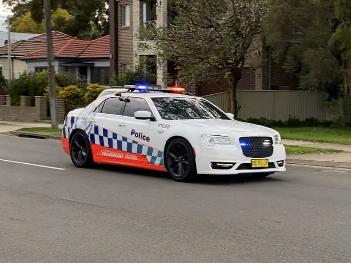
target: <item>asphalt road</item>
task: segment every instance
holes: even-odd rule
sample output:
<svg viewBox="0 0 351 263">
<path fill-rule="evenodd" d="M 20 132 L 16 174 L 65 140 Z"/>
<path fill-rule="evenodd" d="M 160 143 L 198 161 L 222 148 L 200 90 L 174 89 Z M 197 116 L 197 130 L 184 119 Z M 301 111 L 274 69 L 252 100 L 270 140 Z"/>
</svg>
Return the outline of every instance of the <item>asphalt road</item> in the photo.
<svg viewBox="0 0 351 263">
<path fill-rule="evenodd" d="M 265 180 L 239 179 L 232 177 L 203 177 L 195 183 L 177 183 L 160 173 L 106 166 L 93 169 L 78 169 L 73 167 L 68 157 L 63 154 L 58 141 L 27 139 L 0 135 L 0 262 L 10 263 L 15 262 L 58 262 L 62 263 L 79 262 L 245 262 L 297 262 L 351 262 L 351 171 L 290 166 L 287 173 L 275 175 Z"/>
</svg>

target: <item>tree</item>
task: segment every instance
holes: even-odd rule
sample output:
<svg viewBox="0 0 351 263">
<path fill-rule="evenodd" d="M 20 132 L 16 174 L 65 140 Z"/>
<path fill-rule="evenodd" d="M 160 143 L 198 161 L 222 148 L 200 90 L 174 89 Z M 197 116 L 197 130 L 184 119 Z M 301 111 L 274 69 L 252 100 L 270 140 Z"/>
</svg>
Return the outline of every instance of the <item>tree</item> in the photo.
<svg viewBox="0 0 351 263">
<path fill-rule="evenodd" d="M 179 68 L 179 76 L 182 81 L 193 82 L 212 79 L 224 79 L 228 81 L 229 103 L 229 111 L 237 115 L 237 101 L 236 96 L 237 84 L 240 79 L 246 56 L 255 36 L 261 32 L 262 24 L 262 20 L 266 10 L 266 0 L 196 0 L 192 1 L 184 0 L 180 0 L 176 2 L 175 18 L 170 23 L 167 29 L 161 30 L 161 37 L 157 41 L 159 49 L 165 59 L 175 62 Z"/>
<path fill-rule="evenodd" d="M 15 18 L 13 22 L 11 27 L 13 32 L 28 33 L 43 33 L 45 30 L 43 23 L 38 23 L 36 22 L 32 19 L 30 11 L 27 12 L 21 16 Z"/>
<path fill-rule="evenodd" d="M 78 0 L 51 0 L 51 4 L 52 10 L 55 10 L 59 12 L 58 16 L 60 19 L 56 23 L 57 27 L 55 27 L 55 19 L 54 21 L 55 14 L 53 14 L 53 21 L 54 29 L 59 30 L 70 35 L 88 39 L 107 34 L 108 32 L 108 7 L 105 0 L 84 0 L 86 1 Z M 43 21 L 43 0 L 5 0 L 3 1 L 11 6 L 14 14 L 13 21 L 30 12 L 31 16 L 36 23 L 41 24 Z"/>
<path fill-rule="evenodd" d="M 351 2 L 348 0 L 334 0 L 335 12 L 338 24 L 335 32 L 332 36 L 329 43 L 333 53 L 340 63 L 342 67 L 343 74 L 344 78 L 344 91 L 345 95 L 351 97 Z"/>
<path fill-rule="evenodd" d="M 12 30 L 16 32 L 31 33 L 44 33 L 45 31 L 45 27 L 43 21 L 41 22 L 37 22 L 33 20 L 32 15 L 30 11 L 27 11 L 26 13 L 21 16 L 15 18 L 13 22 L 12 23 Z M 57 8 L 53 13 L 52 16 L 52 20 L 51 18 L 53 30 L 60 31 L 64 31 L 64 30 L 68 23 L 72 22 L 73 16 L 72 17 L 67 10 L 61 8 Z"/>
<path fill-rule="evenodd" d="M 340 93 L 340 88 L 342 80 L 341 70 L 338 62 L 330 50 L 328 42 L 334 31 L 335 27 L 335 18 L 333 4 L 333 0 L 308 0 L 304 1 L 294 0 L 271 0 L 269 12 L 264 24 L 267 43 L 272 47 L 274 59 L 277 63 L 282 64 L 287 71 L 295 74 L 299 79 L 300 87 L 304 89 L 317 89 L 327 91 L 332 98 L 336 98 Z"/>
</svg>

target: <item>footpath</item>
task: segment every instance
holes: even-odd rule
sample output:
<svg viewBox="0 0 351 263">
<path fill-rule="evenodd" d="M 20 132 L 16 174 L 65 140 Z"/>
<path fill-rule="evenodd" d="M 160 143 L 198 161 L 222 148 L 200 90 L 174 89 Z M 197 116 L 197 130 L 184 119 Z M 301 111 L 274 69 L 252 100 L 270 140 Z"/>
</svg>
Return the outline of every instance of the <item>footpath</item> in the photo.
<svg viewBox="0 0 351 263">
<path fill-rule="evenodd" d="M 0 121 L 0 133 L 8 133 L 24 128 L 43 127 L 49 127 L 51 126 L 50 123 L 30 123 L 18 122 L 14 122 Z"/>
<path fill-rule="evenodd" d="M 333 149 L 342 151 L 341 153 L 321 154 L 300 154 L 288 155 L 287 163 L 290 164 L 309 165 L 313 166 L 330 167 L 340 168 L 351 169 L 351 145 L 334 144 L 326 143 L 312 142 L 292 140 L 283 140 L 283 143 L 287 145 L 294 145 L 299 146 L 312 147 L 326 149 Z"/>
</svg>

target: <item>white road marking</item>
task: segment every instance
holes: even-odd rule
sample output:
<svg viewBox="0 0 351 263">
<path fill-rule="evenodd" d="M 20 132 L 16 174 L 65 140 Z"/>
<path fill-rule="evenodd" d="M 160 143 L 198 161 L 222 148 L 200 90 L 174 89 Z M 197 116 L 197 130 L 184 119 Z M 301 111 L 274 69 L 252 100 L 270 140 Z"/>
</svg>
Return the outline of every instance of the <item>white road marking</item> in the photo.
<svg viewBox="0 0 351 263">
<path fill-rule="evenodd" d="M 1 162 L 4 162 L 11 163 L 24 165 L 37 167 L 49 169 L 63 171 L 64 171 L 67 169 L 61 168 L 48 166 L 36 164 L 23 162 L 10 160 L 2 159 L 0 159 Z"/>
<path fill-rule="evenodd" d="M 348 172 L 351 171 L 351 169 L 344 167 L 346 168 L 338 167 L 322 166 L 313 165 L 303 164 L 289 164 L 288 162 L 287 166 L 305 167 L 312 168 L 322 169 L 329 170 L 333 170 L 344 171 Z"/>
</svg>

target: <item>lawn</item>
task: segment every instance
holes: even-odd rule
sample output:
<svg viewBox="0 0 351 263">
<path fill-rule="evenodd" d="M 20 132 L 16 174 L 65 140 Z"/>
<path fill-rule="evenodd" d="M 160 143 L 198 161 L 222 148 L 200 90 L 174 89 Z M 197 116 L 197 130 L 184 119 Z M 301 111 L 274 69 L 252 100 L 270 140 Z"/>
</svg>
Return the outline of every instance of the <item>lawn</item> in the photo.
<svg viewBox="0 0 351 263">
<path fill-rule="evenodd" d="M 343 152 L 339 150 L 319 148 L 311 147 L 299 146 L 289 145 L 285 145 L 286 151 L 286 152 L 288 155 L 297 154 L 315 154 L 313 153 L 326 154 L 336 153 Z"/>
<path fill-rule="evenodd" d="M 24 128 L 17 131 L 18 132 L 30 133 L 32 134 L 48 136 L 60 138 L 62 133 L 62 130 L 60 129 L 56 129 L 41 127 L 36 127 L 34 128 Z"/>
<path fill-rule="evenodd" d="M 346 144 L 351 145 L 351 129 L 332 128 L 312 127 L 291 128 L 282 128 L 274 128 L 279 131 L 283 139 L 299 140 L 317 142 L 331 143 L 342 144 Z"/>
</svg>

